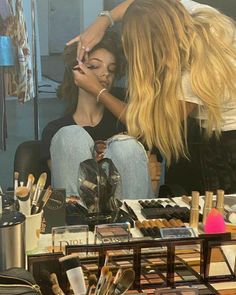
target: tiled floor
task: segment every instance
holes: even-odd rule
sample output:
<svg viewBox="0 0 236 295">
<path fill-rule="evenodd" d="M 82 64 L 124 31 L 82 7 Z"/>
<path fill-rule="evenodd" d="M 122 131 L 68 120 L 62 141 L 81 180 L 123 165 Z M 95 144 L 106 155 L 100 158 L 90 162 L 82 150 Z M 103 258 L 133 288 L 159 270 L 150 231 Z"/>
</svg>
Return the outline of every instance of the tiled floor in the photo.
<svg viewBox="0 0 236 295">
<path fill-rule="evenodd" d="M 24 104 L 19 104 L 15 98 L 7 97 L 7 123 L 8 127 L 7 150 L 5 151 L 0 150 L 0 186 L 5 190 L 12 185 L 13 168 L 14 158 L 15 151 L 17 146 L 24 141 L 31 140 L 35 139 L 34 130 L 34 106 L 33 101 L 28 102 Z M 39 119 L 39 131 L 40 137 L 43 128 L 48 122 L 59 117 L 63 114 L 64 106 L 63 102 L 56 98 L 55 89 L 57 83 L 47 80 L 43 80 L 39 85 L 40 92 L 38 101 Z M 40 86 L 42 85 L 49 85 L 47 86 Z"/>
</svg>

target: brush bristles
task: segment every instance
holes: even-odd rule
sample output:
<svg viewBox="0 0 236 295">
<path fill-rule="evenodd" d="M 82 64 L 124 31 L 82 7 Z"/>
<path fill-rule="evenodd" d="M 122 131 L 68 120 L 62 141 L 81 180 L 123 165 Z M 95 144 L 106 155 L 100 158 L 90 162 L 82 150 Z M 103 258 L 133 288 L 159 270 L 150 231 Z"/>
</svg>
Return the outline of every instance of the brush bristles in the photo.
<svg viewBox="0 0 236 295">
<path fill-rule="evenodd" d="M 52 193 L 52 187 L 49 185 L 43 196 L 42 200 L 45 204 L 47 202 Z"/>
<path fill-rule="evenodd" d="M 26 185 L 29 190 L 31 189 L 34 183 L 35 179 L 36 178 L 32 175 L 34 174 L 29 174 L 28 177 L 27 181 L 27 185 Z"/>
<path fill-rule="evenodd" d="M 107 266 L 103 266 L 101 270 L 101 276 L 103 276 L 107 275 L 107 274 L 109 271 L 109 267 Z"/>
<path fill-rule="evenodd" d="M 16 196 L 20 198 L 24 198 L 28 196 L 29 192 L 28 188 L 24 186 L 20 186 L 22 187 L 17 187 L 16 190 Z"/>
<path fill-rule="evenodd" d="M 115 288 L 114 289 L 114 293 L 118 295 L 122 294 L 128 290 L 133 283 L 133 282 L 135 278 L 135 273 L 133 269 L 128 269 L 124 270 L 119 279 Z"/>
<path fill-rule="evenodd" d="M 37 185 L 38 188 L 43 189 L 46 183 L 47 177 L 47 172 L 46 174 L 45 172 L 41 174 L 38 180 Z"/>
<path fill-rule="evenodd" d="M 14 172 L 14 180 L 18 180 L 19 178 L 19 172 Z"/>
</svg>

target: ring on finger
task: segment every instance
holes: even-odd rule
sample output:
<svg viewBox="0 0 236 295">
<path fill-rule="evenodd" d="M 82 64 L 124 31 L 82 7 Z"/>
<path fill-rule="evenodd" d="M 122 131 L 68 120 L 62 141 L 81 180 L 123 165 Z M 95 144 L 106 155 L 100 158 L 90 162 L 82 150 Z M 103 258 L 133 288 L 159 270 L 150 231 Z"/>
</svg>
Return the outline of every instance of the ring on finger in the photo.
<svg viewBox="0 0 236 295">
<path fill-rule="evenodd" d="M 86 50 L 86 47 L 85 46 L 81 46 L 82 49 L 85 50 Z"/>
</svg>

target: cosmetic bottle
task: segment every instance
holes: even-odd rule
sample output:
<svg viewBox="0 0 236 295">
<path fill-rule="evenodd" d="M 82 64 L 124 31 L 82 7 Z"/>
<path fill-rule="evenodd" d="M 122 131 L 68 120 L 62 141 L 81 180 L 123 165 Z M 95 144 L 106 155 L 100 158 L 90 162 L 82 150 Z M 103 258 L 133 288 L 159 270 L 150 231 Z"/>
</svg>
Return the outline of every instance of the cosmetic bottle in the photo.
<svg viewBox="0 0 236 295">
<path fill-rule="evenodd" d="M 81 265 L 80 260 L 77 254 L 72 254 L 63 257 L 59 259 L 59 261 L 63 266 L 65 270 L 70 284 L 73 291 L 75 295 L 85 295 L 86 293 L 86 289 L 84 276 Z"/>
<path fill-rule="evenodd" d="M 202 221 L 204 225 L 207 217 L 207 216 L 212 208 L 213 192 L 207 191 L 205 193 L 205 201 L 203 211 L 203 219 Z"/>
<path fill-rule="evenodd" d="M 198 229 L 199 217 L 199 192 L 197 191 L 193 191 L 192 194 L 191 204 L 190 211 L 190 217 L 189 226 L 193 228 Z"/>
<path fill-rule="evenodd" d="M 224 217 L 224 190 L 219 190 L 221 189 L 217 190 L 216 208 Z"/>
</svg>

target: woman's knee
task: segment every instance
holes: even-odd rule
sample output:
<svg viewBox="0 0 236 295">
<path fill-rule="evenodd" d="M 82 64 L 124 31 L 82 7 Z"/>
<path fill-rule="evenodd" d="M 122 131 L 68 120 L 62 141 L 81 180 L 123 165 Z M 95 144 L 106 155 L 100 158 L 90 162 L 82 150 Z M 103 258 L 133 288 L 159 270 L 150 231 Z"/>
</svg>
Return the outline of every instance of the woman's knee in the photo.
<svg viewBox="0 0 236 295">
<path fill-rule="evenodd" d="M 70 126 L 66 126 L 59 129 L 53 137 L 51 143 L 51 148 L 58 149 L 66 149 L 68 150 L 69 145 L 70 147 L 71 148 L 76 147 L 77 150 L 81 146 L 85 146 L 85 144 L 88 148 L 92 148 L 94 145 L 94 143 L 90 135 L 81 127 L 77 125 L 72 125 Z"/>
<path fill-rule="evenodd" d="M 126 136 L 126 138 L 116 139 L 118 138 L 116 138 L 108 143 L 107 150 L 104 156 L 108 155 L 110 157 L 114 157 L 119 158 L 125 160 L 137 159 L 139 160 L 141 159 L 146 162 L 148 160 L 147 157 L 146 152 L 142 144 L 132 137 Z"/>
</svg>

